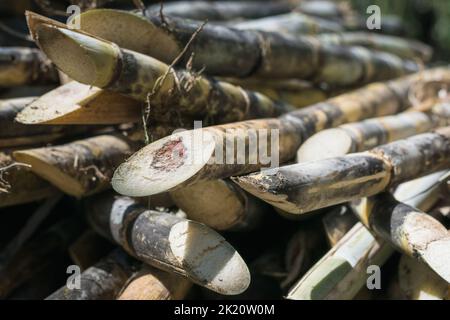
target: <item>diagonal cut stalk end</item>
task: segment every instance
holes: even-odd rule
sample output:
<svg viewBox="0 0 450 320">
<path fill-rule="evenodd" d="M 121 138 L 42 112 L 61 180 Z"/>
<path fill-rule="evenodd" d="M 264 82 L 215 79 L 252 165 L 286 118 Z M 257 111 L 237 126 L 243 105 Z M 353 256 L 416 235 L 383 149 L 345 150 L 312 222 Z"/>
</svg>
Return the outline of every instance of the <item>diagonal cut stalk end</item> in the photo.
<svg viewBox="0 0 450 320">
<path fill-rule="evenodd" d="M 145 147 L 133 155 L 125 162 L 117 168 L 112 179 L 112 187 L 120 194 L 131 196 L 147 196 L 167 191 L 193 178 L 200 170 L 206 166 L 214 151 L 215 147 L 215 141 L 212 135 L 206 131 L 201 129 L 180 132 L 156 141 Z"/>
<path fill-rule="evenodd" d="M 32 31 L 35 40 L 39 46 L 53 63 L 63 72 L 73 79 L 86 84 L 101 87 L 107 86 L 113 79 L 120 57 L 120 49 L 112 43 L 71 30 L 45 23 L 35 24 Z"/>
</svg>

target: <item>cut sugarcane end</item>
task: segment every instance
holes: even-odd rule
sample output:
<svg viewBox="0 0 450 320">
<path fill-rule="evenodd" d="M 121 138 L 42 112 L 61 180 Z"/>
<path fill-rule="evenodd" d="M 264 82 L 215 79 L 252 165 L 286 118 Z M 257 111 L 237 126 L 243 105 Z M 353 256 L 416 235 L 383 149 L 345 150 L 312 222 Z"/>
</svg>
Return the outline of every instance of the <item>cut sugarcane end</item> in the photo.
<svg viewBox="0 0 450 320">
<path fill-rule="evenodd" d="M 216 292 L 226 295 L 235 295 L 244 292 L 248 287 L 250 283 L 250 272 L 245 262 L 235 249 L 221 236 L 216 232 L 202 224 L 188 220 L 177 223 L 172 227 L 169 235 L 169 239 L 171 250 L 174 255 L 185 268 L 192 279 L 196 279 L 206 287 Z"/>
<path fill-rule="evenodd" d="M 315 161 L 327 158 L 342 156 L 352 152 L 352 139 L 345 130 L 338 128 L 334 128 L 332 129 L 324 130 L 314 135 L 305 141 L 299 149 L 297 153 L 297 162 Z"/>
<path fill-rule="evenodd" d="M 112 179 L 112 185 L 115 191 L 121 194 L 131 196 L 147 196 L 163 192 L 168 191 L 188 180 L 205 167 L 213 154 L 215 147 L 215 141 L 213 137 L 209 132 L 202 130 L 191 130 L 177 133 L 154 142 L 140 150 L 133 155 L 125 162 L 120 165 L 116 170 Z"/>
<path fill-rule="evenodd" d="M 74 31 L 45 24 L 38 24 L 35 29 L 38 44 L 51 61 L 63 72 L 73 79 L 86 84 L 101 87 L 108 85 L 113 77 L 115 72 L 120 53 L 119 48 L 109 42 L 103 41 Z"/>
<path fill-rule="evenodd" d="M 450 285 L 450 233 L 447 237 L 437 240 L 433 241 L 427 245 L 426 250 L 422 254 L 422 260 L 445 281 Z"/>
</svg>

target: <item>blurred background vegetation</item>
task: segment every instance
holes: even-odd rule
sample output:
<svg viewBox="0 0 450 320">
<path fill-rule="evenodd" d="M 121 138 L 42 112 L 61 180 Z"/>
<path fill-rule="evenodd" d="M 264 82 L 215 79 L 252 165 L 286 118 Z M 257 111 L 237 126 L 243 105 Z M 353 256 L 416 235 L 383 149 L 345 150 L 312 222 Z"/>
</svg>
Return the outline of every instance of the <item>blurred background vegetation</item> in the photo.
<svg viewBox="0 0 450 320">
<path fill-rule="evenodd" d="M 383 15 L 393 15 L 397 16 L 404 22 L 406 35 L 420 40 L 432 46 L 435 50 L 434 61 L 441 61 L 450 62 L 450 0 L 350 0 L 353 8 L 362 15 L 369 16 L 366 12 L 368 6 L 373 5 L 378 5 L 381 9 L 381 23 L 383 23 Z"/>
</svg>

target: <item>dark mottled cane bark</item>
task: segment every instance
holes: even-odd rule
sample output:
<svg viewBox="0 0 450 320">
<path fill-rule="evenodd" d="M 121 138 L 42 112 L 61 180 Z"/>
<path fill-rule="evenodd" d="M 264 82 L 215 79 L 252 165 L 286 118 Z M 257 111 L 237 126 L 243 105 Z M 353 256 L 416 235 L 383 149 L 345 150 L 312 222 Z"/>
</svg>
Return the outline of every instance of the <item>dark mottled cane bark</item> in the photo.
<svg viewBox="0 0 450 320">
<path fill-rule="evenodd" d="M 450 283 L 450 234 L 445 226 L 431 216 L 413 207 L 398 201 L 389 193 L 382 193 L 373 197 L 363 199 L 360 203 L 356 203 L 360 208 L 355 210 L 364 224 L 382 238 L 393 245 L 402 252 L 410 256 L 420 260 L 429 266 L 446 281 Z"/>
<path fill-rule="evenodd" d="M 78 219 L 73 217 L 59 222 L 43 233 L 39 235 L 22 248 L 16 255 L 4 264 L 0 265 L 0 297 L 4 298 L 15 288 L 19 286 L 29 279 L 35 274 L 42 270 L 51 263 L 52 259 L 63 254 L 70 242 L 80 234 L 82 230 L 82 224 Z"/>
<path fill-rule="evenodd" d="M 25 125 L 15 121 L 16 116 L 37 98 L 35 97 L 27 97 L 25 98 L 17 98 L 4 100 L 0 100 L 0 147 L 15 147 L 25 145 L 33 145 L 52 142 L 65 136 L 80 134 L 89 129 L 85 126 L 75 126 L 65 127 L 61 126 Z"/>
<path fill-rule="evenodd" d="M 340 32 L 344 30 L 342 26 L 338 23 L 328 20 L 310 16 L 295 11 L 293 12 L 262 18 L 230 23 L 230 27 L 246 30 L 259 30 L 269 32 L 276 32 L 293 35 L 318 34 L 328 32 L 332 33 L 336 32 Z"/>
<path fill-rule="evenodd" d="M 351 47 L 339 46 L 308 37 L 292 37 L 278 33 L 253 30 L 243 30 L 222 26 L 206 24 L 189 45 L 188 51 L 180 58 L 179 65 L 183 66 L 190 64 L 194 70 L 202 70 L 211 75 L 246 77 L 252 76 L 270 79 L 279 78 L 293 78 L 309 80 L 318 83 L 324 82 L 337 86 L 348 86 L 393 78 L 418 70 L 418 65 L 412 61 L 403 60 L 396 56 L 388 53 L 372 51 L 362 47 Z M 141 17 L 133 13 L 108 10 L 95 10 L 85 13 L 82 18 L 88 23 L 83 27 L 85 31 L 117 43 L 122 47 L 144 53 L 170 64 L 183 51 L 191 36 L 202 26 L 199 22 L 167 17 L 164 24 L 158 16 Z M 134 40 L 130 39 L 122 41 L 127 33 L 123 26 L 118 25 L 118 21 L 126 21 L 127 28 L 134 25 L 143 35 L 143 40 Z M 153 45 L 143 45 L 150 41 L 154 41 L 153 37 L 146 40 L 146 34 L 154 36 L 164 45 L 156 50 Z M 41 40 L 37 40 L 44 52 L 48 53 Z M 99 26 L 98 20 L 107 21 L 106 26 Z M 191 61 L 191 53 L 195 53 Z M 130 74 L 136 73 L 130 70 Z"/>
</svg>

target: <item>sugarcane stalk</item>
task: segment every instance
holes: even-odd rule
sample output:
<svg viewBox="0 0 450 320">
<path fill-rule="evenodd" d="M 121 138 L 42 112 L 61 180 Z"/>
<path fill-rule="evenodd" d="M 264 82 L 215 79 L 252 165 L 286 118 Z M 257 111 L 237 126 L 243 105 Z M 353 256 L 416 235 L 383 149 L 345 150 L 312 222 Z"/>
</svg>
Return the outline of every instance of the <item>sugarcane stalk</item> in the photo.
<svg viewBox="0 0 450 320">
<path fill-rule="evenodd" d="M 417 59 L 426 62 L 430 60 L 432 55 L 432 48 L 425 44 L 418 41 L 394 36 L 384 35 L 367 32 L 345 32 L 343 33 L 339 33 L 321 34 L 316 37 L 320 42 L 337 45 L 350 46 L 362 46 L 371 49 L 392 53 L 404 59 Z"/>
<path fill-rule="evenodd" d="M 248 192 L 269 203 L 285 211 L 295 214 L 301 214 L 325 207 L 377 194 L 403 182 L 446 168 L 450 165 L 450 126 L 436 130 L 435 132 L 416 135 L 407 139 L 397 141 L 360 153 L 314 161 L 306 162 L 272 169 L 231 179 Z"/>
<path fill-rule="evenodd" d="M 83 271 L 87 269 L 96 263 L 102 258 L 106 256 L 112 249 L 111 243 L 105 239 L 92 230 L 88 229 L 79 237 L 72 243 L 68 249 L 69 255 L 73 262 Z"/>
<path fill-rule="evenodd" d="M 13 152 L 13 157 L 18 161 L 30 165 L 32 172 L 48 181 L 59 189 L 68 194 L 77 197 L 82 197 L 102 191 L 110 187 L 110 180 L 115 168 L 136 150 L 136 145 L 132 141 L 121 135 L 100 135 L 89 138 L 75 141 L 63 145 L 23 150 Z"/>
<path fill-rule="evenodd" d="M 2 47 L 0 50 L 0 87 L 11 87 L 32 84 L 57 83 L 58 79 L 57 73 L 55 68 L 49 61 L 45 59 L 44 55 L 37 49 L 22 47 Z"/>
<path fill-rule="evenodd" d="M 401 18 L 395 15 L 384 14 L 382 20 L 381 29 L 374 29 L 373 31 L 378 33 L 397 36 L 405 36 L 406 32 L 406 27 L 403 22 Z M 340 21 L 345 30 L 352 31 L 367 30 L 367 16 L 353 15 L 355 16 L 345 18 L 343 21 Z"/>
<path fill-rule="evenodd" d="M 313 85 L 305 81 L 297 80 L 293 79 L 289 80 L 278 80 L 274 81 L 257 79 L 249 79 L 225 78 L 224 81 L 243 87 L 245 89 L 259 92 L 274 100 L 283 101 L 297 108 L 308 106 L 325 100 L 330 96 L 335 95 L 333 91 L 323 89 Z"/>
<path fill-rule="evenodd" d="M 352 228 L 357 222 L 357 219 L 351 211 L 347 206 L 339 206 L 326 213 L 322 219 L 323 226 L 327 237 L 328 242 L 331 247 L 335 246 Z"/>
<path fill-rule="evenodd" d="M 421 133 L 427 132 L 436 127 L 446 126 L 450 124 L 450 104 L 439 104 L 427 112 L 413 111 L 407 111 L 396 115 L 364 120 L 360 122 L 351 123 L 342 125 L 336 128 L 329 129 L 319 132 L 311 137 L 302 144 L 297 153 L 297 162 L 313 161 L 328 158 L 342 156 L 351 153 L 365 151 L 380 145 Z"/>
<path fill-rule="evenodd" d="M 449 298 L 450 286 L 437 275 L 431 269 L 421 262 L 406 255 L 403 255 L 400 260 L 399 267 L 399 284 L 402 291 L 406 298 L 410 300 L 445 300 Z"/>
<path fill-rule="evenodd" d="M 179 113 L 212 118 L 218 120 L 222 123 L 241 120 L 279 115 L 293 109 L 289 105 L 273 101 L 259 93 L 246 91 L 239 87 L 223 82 L 197 75 L 187 71 L 175 71 L 167 65 L 151 57 L 117 47 L 115 44 L 65 29 L 44 24 L 38 24 L 35 31 L 40 45 L 57 66 L 75 80 L 87 84 L 125 94 L 140 101 L 150 101 L 154 117 L 157 121 L 175 107 Z M 68 53 L 71 59 L 59 59 Z M 69 52 L 63 53 L 64 48 L 70 48 Z"/>
<path fill-rule="evenodd" d="M 56 26 L 53 22 L 38 20 L 35 15 L 28 13 L 28 19 L 31 33 L 36 42 L 52 61 L 63 71 L 75 80 L 98 86 L 109 84 L 109 88 L 115 90 L 136 91 L 129 87 L 135 86 L 138 75 L 132 76 L 134 84 L 121 82 L 118 86 L 107 80 L 117 66 L 117 61 L 123 61 L 122 69 L 132 74 L 136 74 L 135 69 L 127 60 L 133 59 L 132 63 L 139 66 L 142 74 L 154 75 L 156 67 L 144 72 L 143 66 L 144 62 L 136 52 L 141 52 L 167 63 L 178 62 L 178 66 L 191 65 L 194 70 L 204 70 L 210 75 L 241 77 L 277 78 L 288 79 L 292 78 L 308 80 L 314 83 L 325 82 L 333 86 L 351 86 L 394 78 L 419 70 L 418 64 L 384 52 L 379 52 L 360 47 L 348 47 L 323 44 L 315 38 L 295 38 L 278 33 L 250 30 L 244 30 L 185 21 L 175 18 L 166 18 L 164 25 L 159 17 L 141 17 L 133 13 L 107 10 L 90 10 L 81 17 L 85 23 L 84 30 L 103 39 L 122 43 L 121 50 L 109 43 L 90 40 L 80 35 L 76 36 L 58 25 L 56 29 L 49 29 L 49 25 Z M 87 77 L 82 75 L 95 70 L 73 70 L 72 63 L 61 58 L 69 54 L 81 65 L 82 60 L 94 62 L 109 60 L 100 66 L 105 75 L 105 83 L 95 82 L 95 77 Z M 102 52 L 81 58 L 83 50 L 67 52 L 69 47 L 86 46 L 88 41 Z M 151 35 L 146 42 L 153 42 L 144 48 L 144 41 L 140 37 L 133 41 L 128 35 L 128 29 L 135 28 Z M 155 37 L 164 45 L 163 50 L 159 45 L 157 51 L 154 45 Z M 108 20 L 108 28 L 99 25 L 98 21 Z M 172 80 L 168 77 L 166 84 L 170 89 Z M 125 44 L 122 40 L 125 33 L 129 39 Z M 128 56 L 120 58 L 120 52 L 125 52 Z M 188 41 L 194 33 L 195 39 Z M 184 56 L 177 59 L 182 52 Z M 119 26 L 117 21 L 123 21 Z M 190 47 L 185 49 L 188 42 Z M 135 58 L 128 58 L 129 54 Z"/>
<path fill-rule="evenodd" d="M 188 218 L 203 223 L 212 228 L 218 230 L 229 230 L 236 231 L 249 230 L 257 227 L 260 223 L 263 217 L 264 212 L 269 210 L 266 204 L 247 193 L 228 180 L 212 180 L 196 184 L 170 192 L 171 197 L 176 205 L 185 212 Z"/>
<path fill-rule="evenodd" d="M 344 30 L 342 26 L 335 22 L 315 17 L 309 16 L 296 11 L 288 13 L 282 14 L 239 22 L 233 22 L 229 24 L 232 27 L 244 30 L 257 30 L 269 32 L 276 32 L 293 35 L 318 34 L 328 32 L 340 32 Z"/>
<path fill-rule="evenodd" d="M 46 300 L 110 300 L 115 298 L 137 267 L 135 262 L 126 253 L 119 249 L 113 250 L 113 252 L 90 268 L 81 273 L 80 278 L 80 288 L 70 288 L 65 285 L 50 295 Z"/>
<path fill-rule="evenodd" d="M 0 207 L 6 207 L 40 200 L 57 194 L 57 189 L 33 173 L 28 166 L 15 162 L 9 154 L 1 152 L 0 155 Z"/>
<path fill-rule="evenodd" d="M 373 236 L 363 224 L 359 222 L 318 262 L 290 290 L 287 296 L 288 299 L 352 299 L 360 290 L 366 281 L 367 274 L 367 266 L 374 265 L 382 266 L 394 251 L 393 247 L 387 243 Z M 429 210 L 439 198 L 439 180 L 446 172 L 442 171 L 418 179 L 407 182 L 399 186 L 399 192 L 395 191 L 395 196 L 409 205 L 425 211 Z"/>
<path fill-rule="evenodd" d="M 2 2 L 0 5 L 0 14 L 2 17 L 5 16 L 18 15 L 16 16 L 22 15 L 25 10 L 30 7 L 32 0 L 18 0 L 11 3 Z"/>
<path fill-rule="evenodd" d="M 445 69 L 434 69 L 382 84 L 372 84 L 357 90 L 302 109 L 291 112 L 277 118 L 239 122 L 177 133 L 152 143 L 137 152 L 117 169 L 112 179 L 113 188 L 120 193 L 131 196 L 145 196 L 171 190 L 177 187 L 186 186 L 201 181 L 218 179 L 256 171 L 263 167 L 285 162 L 294 158 L 297 150 L 304 140 L 318 131 L 345 123 L 378 116 L 393 114 L 410 107 L 409 90 L 414 83 L 427 83 L 434 81 L 446 83 L 449 75 Z M 234 144 L 241 144 L 250 152 L 235 152 Z M 267 143 L 265 150 L 258 152 L 256 141 Z"/>
<path fill-rule="evenodd" d="M 402 252 L 423 262 L 450 284 L 450 234 L 444 226 L 438 220 L 427 214 L 404 203 L 398 201 L 389 193 L 382 193 L 373 197 L 365 198 L 353 204 L 354 210 L 364 225 L 380 237 L 394 246 Z"/>
<path fill-rule="evenodd" d="M 61 125 L 74 124 L 115 124 L 129 122 L 137 122 L 141 120 L 141 109 L 143 104 L 140 102 L 125 96 L 72 81 L 57 88 L 27 103 L 27 106 L 21 109 L 16 118 L 16 121 L 22 124 L 33 124 L 33 126 L 20 126 L 30 130 L 37 128 L 53 128 L 50 126 L 38 126 L 35 124 L 57 124 Z M 16 127 L 19 125 L 14 123 Z"/>
<path fill-rule="evenodd" d="M 19 286 L 50 264 L 53 258 L 63 254 L 70 242 L 81 233 L 82 225 L 78 219 L 72 217 L 61 221 L 51 227 L 43 233 L 29 242 L 11 259 L 5 264 L 0 267 L 0 297 L 5 298 L 11 291 Z"/>
<path fill-rule="evenodd" d="M 197 1 L 181 1 L 165 3 L 162 10 L 163 15 L 174 16 L 189 19 L 198 20 L 221 21 L 244 19 L 253 19 L 288 12 L 295 7 L 287 1 L 272 2 L 256 1 L 218 1 L 216 2 L 195 0 Z M 145 10 L 152 15 L 159 15 L 161 8 L 159 4 L 151 5 Z"/>
<path fill-rule="evenodd" d="M 163 270 L 183 276 L 195 283 L 222 294 L 233 295 L 241 293 L 249 286 L 250 276 L 247 266 L 235 249 L 222 237 L 216 232 L 202 224 L 167 213 L 147 210 L 130 198 L 124 197 L 114 198 L 106 194 L 91 201 L 87 210 L 88 214 L 88 219 L 95 230 L 100 229 L 102 234 L 108 234 L 130 254 L 146 263 Z"/>
<path fill-rule="evenodd" d="M 15 116 L 29 106 L 37 97 L 26 97 L 24 98 L 17 98 L 4 100 L 0 100 L 0 147 L 15 147 L 29 145 L 27 146 L 45 143 L 49 143 L 57 140 L 63 137 L 73 135 L 84 133 L 88 128 L 85 126 L 72 126 L 68 127 L 60 126 L 44 126 L 40 125 L 30 126 L 19 123 L 15 121 Z"/>
<path fill-rule="evenodd" d="M 144 266 L 128 283 L 122 290 L 117 299 L 120 300 L 183 300 L 192 286 L 192 282 L 176 274 L 165 272 L 149 266 Z"/>
</svg>

